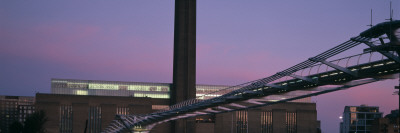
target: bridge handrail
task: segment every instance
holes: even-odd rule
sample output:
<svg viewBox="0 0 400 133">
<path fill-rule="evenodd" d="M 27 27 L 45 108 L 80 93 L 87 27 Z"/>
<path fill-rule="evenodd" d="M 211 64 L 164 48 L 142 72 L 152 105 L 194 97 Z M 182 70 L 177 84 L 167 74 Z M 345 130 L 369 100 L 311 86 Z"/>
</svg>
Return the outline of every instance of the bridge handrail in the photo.
<svg viewBox="0 0 400 133">
<path fill-rule="evenodd" d="M 275 74 L 269 77 L 264 78 L 255 80 L 238 85 L 219 90 L 208 94 L 214 94 L 220 92 L 228 90 L 232 90 L 222 95 L 222 96 L 209 99 L 203 100 L 203 102 L 208 101 L 212 101 L 231 96 L 233 96 L 236 94 L 241 93 L 245 91 L 254 89 L 259 88 L 264 85 L 271 82 L 288 75 L 309 67 L 319 63 L 318 62 L 310 61 L 311 60 L 307 60 L 300 63 L 282 71 Z M 325 60 L 346 50 L 354 47 L 361 43 L 362 42 L 352 41 L 354 40 L 349 40 L 345 42 L 318 55 L 312 58 L 316 58 Z M 189 103 L 194 104 L 200 102 L 195 99 L 189 99 L 171 106 L 167 108 L 160 110 L 154 113 L 155 114 L 173 110 L 174 109 L 185 106 L 189 105 L 191 105 L 186 103 Z M 357 36 L 356 39 L 361 40 L 368 41 L 372 39 L 368 38 Z M 206 94 L 202 96 L 206 96 L 207 94 Z"/>
</svg>

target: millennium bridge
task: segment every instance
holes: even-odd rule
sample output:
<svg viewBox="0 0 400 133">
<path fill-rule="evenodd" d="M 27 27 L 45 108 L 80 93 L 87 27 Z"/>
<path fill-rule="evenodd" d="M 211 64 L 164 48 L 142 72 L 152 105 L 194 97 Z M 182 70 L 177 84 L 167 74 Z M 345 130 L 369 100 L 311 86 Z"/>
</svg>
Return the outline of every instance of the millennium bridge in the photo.
<svg viewBox="0 0 400 133">
<path fill-rule="evenodd" d="M 110 124 L 103 132 L 130 132 L 136 129 L 146 132 L 150 131 L 153 127 L 159 124 L 175 120 L 203 115 L 216 114 L 248 109 L 310 97 L 371 83 L 389 79 L 399 78 L 397 74 L 400 72 L 400 60 L 399 56 L 400 50 L 400 20 L 395 21 L 383 22 L 372 27 L 345 42 L 302 62 L 277 73 L 271 76 L 230 87 L 201 96 L 196 99 L 190 99 L 171 106 L 160 111 L 148 114 L 128 115 L 116 115 L 115 119 Z M 329 59 L 333 57 L 340 57 L 340 54 L 359 45 L 365 45 L 369 47 L 361 51 L 358 54 L 336 59 Z M 279 95 L 286 95 L 297 91 L 308 91 L 302 95 L 297 95 L 286 98 L 279 97 Z M 209 97 L 217 95 L 219 97 Z"/>
</svg>

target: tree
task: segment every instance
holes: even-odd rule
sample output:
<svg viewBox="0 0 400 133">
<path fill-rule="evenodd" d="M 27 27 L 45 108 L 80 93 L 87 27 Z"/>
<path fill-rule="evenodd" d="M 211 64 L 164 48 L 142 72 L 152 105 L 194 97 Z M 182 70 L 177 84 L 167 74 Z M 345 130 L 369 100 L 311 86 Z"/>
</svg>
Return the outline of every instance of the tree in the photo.
<svg viewBox="0 0 400 133">
<path fill-rule="evenodd" d="M 28 117 L 26 119 L 24 123 L 24 127 L 23 128 L 22 133 L 45 133 L 45 130 L 44 125 L 47 121 L 47 118 L 45 112 L 42 110 L 41 110 L 34 113 L 33 113 Z"/>
<path fill-rule="evenodd" d="M 18 121 L 14 121 L 9 127 L 9 132 L 12 133 L 21 133 L 23 128 L 23 125 Z"/>
</svg>

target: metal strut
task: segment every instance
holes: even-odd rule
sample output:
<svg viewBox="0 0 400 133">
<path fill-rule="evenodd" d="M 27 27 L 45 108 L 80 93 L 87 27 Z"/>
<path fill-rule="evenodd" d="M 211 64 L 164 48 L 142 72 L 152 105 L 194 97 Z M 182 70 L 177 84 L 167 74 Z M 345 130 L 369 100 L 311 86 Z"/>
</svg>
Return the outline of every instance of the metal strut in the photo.
<svg viewBox="0 0 400 133">
<path fill-rule="evenodd" d="M 397 62 L 398 63 L 400 63 L 400 59 L 399 56 L 397 56 L 389 52 L 380 50 L 376 50 L 380 53 L 386 57 Z M 370 47 L 372 49 L 374 49 L 379 46 L 377 46 L 374 44 L 368 41 L 371 39 L 360 38 L 362 39 L 358 38 L 351 38 L 351 40 L 363 43 Z"/>
<path fill-rule="evenodd" d="M 358 72 L 356 71 L 352 71 L 348 69 L 332 63 L 321 59 L 315 58 L 309 58 L 309 60 L 316 62 L 320 62 L 331 67 L 343 72 L 351 75 L 354 77 L 358 77 Z"/>
</svg>

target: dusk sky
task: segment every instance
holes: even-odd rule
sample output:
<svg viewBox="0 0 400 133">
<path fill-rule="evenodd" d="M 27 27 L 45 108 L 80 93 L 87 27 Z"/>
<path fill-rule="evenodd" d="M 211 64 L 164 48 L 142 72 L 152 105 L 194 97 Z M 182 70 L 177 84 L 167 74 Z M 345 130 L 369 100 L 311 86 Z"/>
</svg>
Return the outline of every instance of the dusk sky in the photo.
<svg viewBox="0 0 400 133">
<path fill-rule="evenodd" d="M 154 82 L 172 83 L 174 16 L 174 0 L 67 0 L 63 1 L 45 0 L 0 0 L 0 95 L 34 96 L 35 92 L 50 93 L 50 78 L 121 81 Z M 382 22 L 389 18 L 389 0 L 334 0 L 328 1 L 314 0 L 302 1 L 276 0 L 272 1 L 260 0 L 197 0 L 197 83 L 202 84 L 234 85 L 269 76 L 294 65 L 344 42 L 364 31 L 370 23 L 370 10 L 373 9 L 373 25 Z M 324 133 L 339 133 L 339 117 L 346 105 L 357 105 L 366 104 L 379 107 L 384 114 L 398 108 L 398 96 L 393 94 L 394 86 L 399 84 L 397 80 L 389 80 L 313 97 L 313 101 L 317 103 L 318 119 L 321 120 L 322 129 Z M 400 1 L 396 0 L 391 4 L 394 9 L 394 19 L 400 19 Z M 352 54 L 361 54 L 362 50 L 355 50 Z"/>
</svg>

